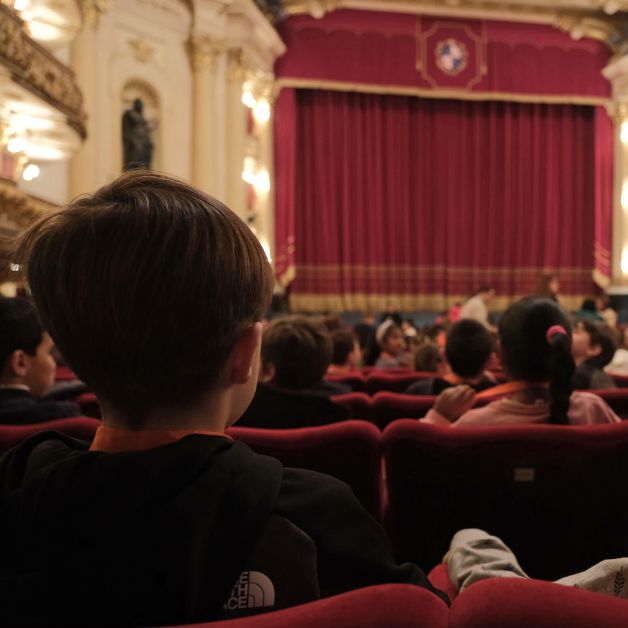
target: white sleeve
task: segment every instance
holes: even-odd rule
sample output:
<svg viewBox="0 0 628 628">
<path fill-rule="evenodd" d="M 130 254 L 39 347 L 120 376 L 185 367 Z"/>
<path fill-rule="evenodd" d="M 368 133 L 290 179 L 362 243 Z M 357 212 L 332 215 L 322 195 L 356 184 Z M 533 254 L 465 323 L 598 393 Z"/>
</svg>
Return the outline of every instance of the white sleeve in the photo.
<svg viewBox="0 0 628 628">
<path fill-rule="evenodd" d="M 496 577 L 511 577 L 528 578 L 512 552 L 499 538 L 479 529 L 464 529 L 454 534 L 447 557 L 449 578 L 454 585 L 459 591 L 476 582 L 484 579 Z"/>
</svg>

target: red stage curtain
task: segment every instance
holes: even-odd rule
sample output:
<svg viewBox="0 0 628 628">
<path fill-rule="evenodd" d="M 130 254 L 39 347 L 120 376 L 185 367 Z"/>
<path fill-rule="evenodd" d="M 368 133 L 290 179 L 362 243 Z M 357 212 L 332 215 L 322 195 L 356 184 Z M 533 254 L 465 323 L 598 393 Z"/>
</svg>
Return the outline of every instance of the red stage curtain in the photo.
<svg viewBox="0 0 628 628">
<path fill-rule="evenodd" d="M 600 171 L 611 156 L 612 136 L 595 136 L 596 126 L 602 124 L 594 107 L 580 106 L 422 99 L 411 97 L 306 90 L 283 90 L 277 105 L 277 241 L 284 272 L 293 265 L 297 273 L 292 292 L 295 307 L 317 309 L 380 308 L 391 297 L 403 308 L 444 308 L 451 300 L 464 298 L 482 284 L 493 284 L 501 295 L 509 298 L 529 292 L 542 268 L 556 270 L 560 276 L 562 293 L 579 297 L 591 291 L 596 230 L 608 231 L 594 220 L 596 205 L 610 206 L 610 178 Z"/>
</svg>

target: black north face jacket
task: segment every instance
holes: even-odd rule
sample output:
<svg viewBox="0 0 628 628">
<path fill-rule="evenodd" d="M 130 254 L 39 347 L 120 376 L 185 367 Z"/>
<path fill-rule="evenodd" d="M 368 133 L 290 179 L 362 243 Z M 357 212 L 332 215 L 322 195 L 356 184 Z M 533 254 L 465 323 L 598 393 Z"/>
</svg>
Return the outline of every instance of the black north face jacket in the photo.
<svg viewBox="0 0 628 628">
<path fill-rule="evenodd" d="M 120 626 L 166 625 L 198 622 L 281 608 L 377 583 L 413 583 L 433 590 L 423 573 L 413 564 L 396 565 L 386 535 L 378 523 L 364 510 L 347 485 L 331 477 L 309 471 L 285 468 L 275 459 L 253 453 L 246 445 L 220 436 L 191 435 L 175 443 L 145 451 L 114 454 L 88 451 L 88 444 L 49 431 L 33 437 L 6 454 L 0 462 L 0 625 L 69 625 Z"/>
</svg>

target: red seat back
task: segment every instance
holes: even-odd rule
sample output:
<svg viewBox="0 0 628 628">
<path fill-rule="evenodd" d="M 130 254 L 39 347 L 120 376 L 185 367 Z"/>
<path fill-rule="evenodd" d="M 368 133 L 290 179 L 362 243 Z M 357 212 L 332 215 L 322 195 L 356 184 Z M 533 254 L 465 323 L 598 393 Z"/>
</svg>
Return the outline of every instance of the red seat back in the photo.
<svg viewBox="0 0 628 628">
<path fill-rule="evenodd" d="M 359 372 L 355 373 L 348 373 L 331 375 L 330 373 L 324 377 L 327 381 L 340 383 L 349 386 L 353 392 L 364 392 L 366 389 L 366 378 Z"/>
<path fill-rule="evenodd" d="M 590 628 L 594 627 L 623 628 L 628 625 L 628 601 L 548 582 L 506 578 L 496 578 L 482 581 L 472 586 L 457 597 L 450 611 L 449 626 L 453 628 L 564 628 Z"/>
<path fill-rule="evenodd" d="M 350 393 L 332 396 L 331 399 L 334 403 L 344 406 L 349 410 L 349 417 L 352 419 L 357 419 L 374 422 L 375 418 L 375 408 L 372 399 L 364 393 Z"/>
<path fill-rule="evenodd" d="M 79 406 L 83 414 L 90 417 L 101 418 L 101 410 L 96 395 L 92 393 L 85 393 L 80 395 L 74 400 Z"/>
<path fill-rule="evenodd" d="M 609 406 L 613 409 L 616 414 L 622 418 L 628 418 L 628 388 L 612 388 L 614 389 L 594 390 L 589 391 L 598 395 L 604 399 Z"/>
<path fill-rule="evenodd" d="M 414 561 L 427 570 L 440 562 L 454 533 L 464 527 L 478 527 L 500 536 L 514 551 L 525 571 L 534 577 L 552 579 L 580 571 L 605 558 L 628 555 L 628 503 L 625 486 L 628 475 L 628 423 L 581 426 L 521 425 L 451 429 L 410 420 L 399 420 L 390 425 L 382 434 L 388 491 L 387 525 L 400 559 Z"/>
<path fill-rule="evenodd" d="M 425 416 L 428 411 L 433 406 L 436 396 L 422 396 L 401 394 L 386 392 L 381 392 L 376 394 L 373 400 L 375 412 L 375 419 L 378 426 L 383 429 L 393 421 L 400 418 L 420 418 Z"/>
<path fill-rule="evenodd" d="M 399 372 L 377 371 L 369 373 L 366 379 L 366 388 L 368 393 L 373 395 L 381 391 L 403 393 L 407 389 L 409 385 L 421 379 L 432 378 L 436 376 L 436 373 L 431 373 L 407 370 L 408 369 Z"/>
<path fill-rule="evenodd" d="M 234 438 L 243 441 L 258 453 L 276 457 L 286 466 L 303 468 L 329 474 L 347 483 L 361 502 L 374 516 L 378 516 L 380 503 L 381 443 L 381 432 L 373 425 L 363 421 L 348 421 L 318 427 L 280 430 L 232 427 L 226 432 Z"/>
<path fill-rule="evenodd" d="M 55 377 L 55 381 L 64 381 L 77 379 L 76 374 L 68 367 L 60 366 L 56 368 Z"/>
<path fill-rule="evenodd" d="M 86 417 L 73 417 L 26 425 L 0 425 L 0 454 L 19 444 L 31 436 L 39 432 L 53 430 L 81 440 L 87 441 L 91 443 L 94 437 L 96 430 L 101 424 L 98 420 Z"/>
<path fill-rule="evenodd" d="M 234 620 L 207 623 L 194 625 L 195 628 L 341 628 L 374 628 L 382 626 L 389 628 L 446 628 L 448 624 L 448 609 L 444 602 L 428 590 L 416 586 L 395 584 L 385 584 L 359 589 L 287 609 Z"/>
</svg>

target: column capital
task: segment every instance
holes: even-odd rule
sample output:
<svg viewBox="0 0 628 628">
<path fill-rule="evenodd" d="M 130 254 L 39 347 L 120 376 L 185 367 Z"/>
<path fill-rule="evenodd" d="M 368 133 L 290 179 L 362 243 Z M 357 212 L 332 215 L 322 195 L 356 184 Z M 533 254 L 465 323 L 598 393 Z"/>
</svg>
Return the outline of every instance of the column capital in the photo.
<svg viewBox="0 0 628 628">
<path fill-rule="evenodd" d="M 187 50 L 192 68 L 195 72 L 204 69 L 214 69 L 218 56 L 226 50 L 224 43 L 213 40 L 206 36 L 192 34 L 187 42 Z"/>
<path fill-rule="evenodd" d="M 114 0 L 79 0 L 79 6 L 82 13 L 84 26 L 86 28 L 91 28 L 95 30 L 98 28 L 101 16 L 107 13 L 113 8 Z"/>
</svg>

